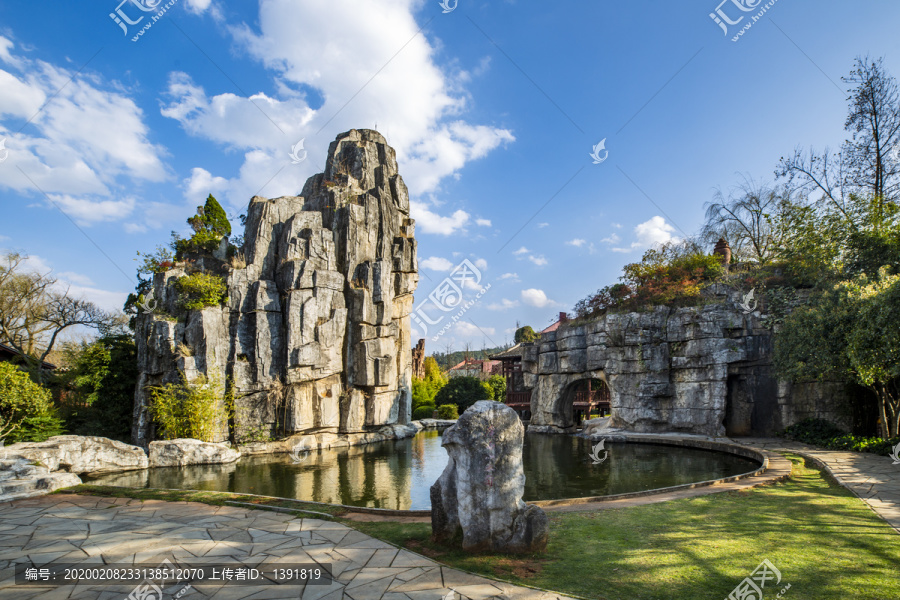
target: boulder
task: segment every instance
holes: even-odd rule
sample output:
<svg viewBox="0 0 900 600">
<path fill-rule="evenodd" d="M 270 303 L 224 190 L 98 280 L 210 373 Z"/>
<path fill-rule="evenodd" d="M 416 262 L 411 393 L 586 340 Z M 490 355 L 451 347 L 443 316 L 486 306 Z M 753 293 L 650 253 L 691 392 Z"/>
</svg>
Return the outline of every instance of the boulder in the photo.
<svg viewBox="0 0 900 600">
<path fill-rule="evenodd" d="M 76 474 L 109 472 L 142 469 L 148 468 L 148 457 L 142 448 L 102 437 L 65 435 L 53 437 L 43 442 L 22 442 L 6 447 L 7 456 L 18 456 L 41 463 L 51 471 L 63 470 Z"/>
<path fill-rule="evenodd" d="M 201 464 L 215 464 L 230 463 L 236 461 L 241 457 L 241 453 L 225 444 L 205 442 L 194 439 L 174 439 L 176 440 L 155 441 L 150 443 L 149 448 L 150 456 L 149 461 L 151 467 L 168 467 Z"/>
<path fill-rule="evenodd" d="M 450 541 L 462 532 L 462 549 L 472 552 L 486 551 L 516 553 L 531 553 L 544 551 L 548 538 L 548 518 L 538 506 L 524 504 L 522 500 L 525 481 L 522 459 L 524 429 L 515 411 L 504 404 L 492 401 L 479 401 L 465 411 L 456 424 L 444 431 L 442 444 L 450 456 L 447 467 L 431 489 L 433 535 L 436 541 Z"/>
</svg>

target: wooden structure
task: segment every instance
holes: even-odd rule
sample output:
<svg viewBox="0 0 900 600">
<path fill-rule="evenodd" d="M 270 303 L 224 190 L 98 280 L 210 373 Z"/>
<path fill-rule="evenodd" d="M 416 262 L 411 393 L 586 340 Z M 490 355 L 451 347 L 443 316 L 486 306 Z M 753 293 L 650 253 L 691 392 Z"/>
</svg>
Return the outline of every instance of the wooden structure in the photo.
<svg viewBox="0 0 900 600">
<path fill-rule="evenodd" d="M 604 416 L 611 411 L 610 396 L 610 392 L 608 386 L 604 384 L 598 385 L 599 389 L 593 389 L 593 380 L 589 378 L 586 382 L 586 389 L 577 389 L 572 392 L 574 395 L 572 406 L 573 406 L 573 415 L 576 425 L 580 424 L 583 420 L 589 419 L 591 415 L 595 410 L 599 412 L 600 416 Z"/>
<path fill-rule="evenodd" d="M 500 362 L 500 373 L 506 380 L 506 394 L 505 403 L 516 411 L 522 420 L 531 420 L 531 391 L 524 388 L 522 365 L 523 344 L 517 344 L 511 348 L 489 357 Z"/>
</svg>

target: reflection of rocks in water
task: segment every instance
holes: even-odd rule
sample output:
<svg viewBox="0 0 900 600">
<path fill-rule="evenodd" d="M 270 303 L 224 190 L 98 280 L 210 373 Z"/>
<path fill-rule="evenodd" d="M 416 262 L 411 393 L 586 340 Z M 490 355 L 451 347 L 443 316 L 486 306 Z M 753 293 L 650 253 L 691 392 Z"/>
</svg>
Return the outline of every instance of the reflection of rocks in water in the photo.
<svg viewBox="0 0 900 600">
<path fill-rule="evenodd" d="M 149 474 L 150 470 L 141 470 L 139 471 L 129 471 L 103 475 L 95 478 L 87 476 L 83 477 L 85 484 L 90 484 L 105 485 L 123 487 L 135 487 L 139 488 L 148 487 Z"/>
</svg>

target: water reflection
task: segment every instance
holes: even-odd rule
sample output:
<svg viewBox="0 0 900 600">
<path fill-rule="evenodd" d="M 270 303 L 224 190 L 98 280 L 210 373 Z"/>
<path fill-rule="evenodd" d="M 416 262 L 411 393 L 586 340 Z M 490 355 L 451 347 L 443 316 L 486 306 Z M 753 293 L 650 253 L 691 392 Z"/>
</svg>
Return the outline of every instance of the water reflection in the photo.
<svg viewBox="0 0 900 600">
<path fill-rule="evenodd" d="M 443 471 L 448 459 L 437 431 L 425 431 L 410 439 L 306 453 L 296 464 L 289 455 L 247 457 L 228 465 L 201 465 L 179 468 L 161 468 L 98 476 L 91 482 L 118 486 L 231 491 L 369 507 L 399 509 L 430 509 L 429 488 Z M 648 444 L 606 444 L 608 459 L 595 466 L 590 457 L 591 443 L 571 436 L 527 435 L 523 456 L 526 479 L 525 500 L 538 500 L 616 494 L 650 489 L 730 476 L 754 470 L 758 467 L 756 461 L 717 452 Z"/>
</svg>

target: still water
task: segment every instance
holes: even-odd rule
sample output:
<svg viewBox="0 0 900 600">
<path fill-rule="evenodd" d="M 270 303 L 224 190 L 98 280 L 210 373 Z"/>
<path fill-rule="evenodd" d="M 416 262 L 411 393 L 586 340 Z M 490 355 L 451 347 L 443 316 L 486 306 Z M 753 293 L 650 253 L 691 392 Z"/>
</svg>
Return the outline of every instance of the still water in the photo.
<svg viewBox="0 0 900 600">
<path fill-rule="evenodd" d="M 297 463 L 289 454 L 249 456 L 229 465 L 201 465 L 179 468 L 158 468 L 92 477 L 91 483 L 137 487 L 167 488 L 238 492 L 368 507 L 418 510 L 430 508 L 429 489 L 449 461 L 438 431 L 423 431 L 413 438 L 354 447 L 314 451 L 298 457 Z M 526 481 L 524 499 L 528 501 L 606 495 L 640 491 L 743 474 L 759 468 L 757 461 L 725 453 L 652 444 L 606 444 L 607 458 L 601 464 L 593 465 L 590 442 L 573 436 L 526 434 L 523 459 Z"/>
</svg>

